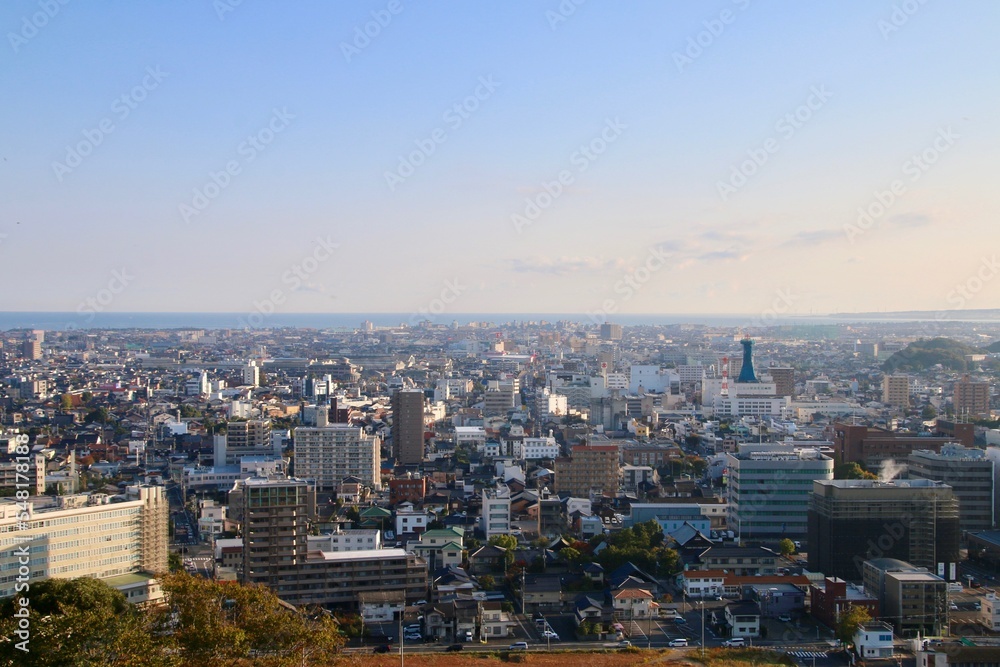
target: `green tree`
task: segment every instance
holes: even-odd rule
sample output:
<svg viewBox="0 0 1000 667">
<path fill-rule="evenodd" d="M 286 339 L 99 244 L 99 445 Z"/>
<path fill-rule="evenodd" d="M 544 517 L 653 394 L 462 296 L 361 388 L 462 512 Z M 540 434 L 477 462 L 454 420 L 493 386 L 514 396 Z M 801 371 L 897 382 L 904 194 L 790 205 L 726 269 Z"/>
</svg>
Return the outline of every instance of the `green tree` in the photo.
<svg viewBox="0 0 1000 667">
<path fill-rule="evenodd" d="M 180 554 L 175 552 L 171 552 L 168 557 L 168 566 L 170 572 L 179 572 L 183 570 L 183 563 L 182 558 Z"/>
<path fill-rule="evenodd" d="M 921 418 L 926 421 L 936 418 L 938 413 L 934 406 L 930 404 L 926 404 L 922 409 Z"/>
<path fill-rule="evenodd" d="M 499 534 L 489 537 L 488 544 L 506 549 L 510 552 L 516 551 L 518 544 L 517 538 L 511 535 L 503 534 Z"/>
<path fill-rule="evenodd" d="M 560 550 L 558 555 L 561 560 L 571 565 L 577 565 L 581 560 L 582 555 L 579 550 L 572 547 L 565 547 Z"/>
<path fill-rule="evenodd" d="M 877 475 L 867 471 L 854 461 L 836 466 L 834 470 L 834 479 L 877 479 Z"/>
<path fill-rule="evenodd" d="M 61 410 L 66 411 L 73 409 L 73 404 L 72 397 L 68 394 L 63 394 L 61 397 Z"/>
<path fill-rule="evenodd" d="M 495 580 L 493 576 L 488 574 L 486 574 L 479 577 L 479 583 L 483 590 L 490 591 L 494 589 L 495 585 Z"/>
<path fill-rule="evenodd" d="M 783 538 L 778 544 L 779 553 L 783 556 L 787 557 L 795 553 L 795 545 L 792 540 L 787 538 Z"/>
<path fill-rule="evenodd" d="M 867 623 L 872 620 L 867 608 L 860 606 L 852 606 L 846 612 L 841 615 L 837 625 L 837 637 L 846 645 L 852 643 L 854 635 L 860 625 Z"/>
</svg>

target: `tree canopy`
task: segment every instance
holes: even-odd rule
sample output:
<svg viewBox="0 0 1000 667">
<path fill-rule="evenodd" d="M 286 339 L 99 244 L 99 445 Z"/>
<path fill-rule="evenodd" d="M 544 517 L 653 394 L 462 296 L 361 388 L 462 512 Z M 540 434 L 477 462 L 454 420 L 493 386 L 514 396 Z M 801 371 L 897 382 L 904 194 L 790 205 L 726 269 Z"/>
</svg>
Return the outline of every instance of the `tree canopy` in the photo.
<svg viewBox="0 0 1000 667">
<path fill-rule="evenodd" d="M 676 573 L 679 569 L 680 561 L 676 550 L 663 546 L 664 535 L 660 526 L 654 519 L 611 534 L 606 539 L 608 546 L 597 555 L 596 559 L 607 571 L 611 571 L 628 562 L 652 574 L 662 576 Z"/>
<path fill-rule="evenodd" d="M 267 588 L 206 580 L 183 573 L 165 574 L 161 580 L 167 603 L 154 609 L 141 610 L 129 604 L 121 593 L 98 579 L 52 579 L 30 584 L 30 652 L 19 651 L 12 642 L 0 642 L 0 663 L 44 667 L 94 665 L 153 667 L 206 666 L 252 660 L 254 665 L 328 665 L 344 642 L 335 620 L 324 613 L 304 613 L 284 604 Z M 15 637 L 14 600 L 3 601 L 0 631 L 6 637 Z"/>
</svg>

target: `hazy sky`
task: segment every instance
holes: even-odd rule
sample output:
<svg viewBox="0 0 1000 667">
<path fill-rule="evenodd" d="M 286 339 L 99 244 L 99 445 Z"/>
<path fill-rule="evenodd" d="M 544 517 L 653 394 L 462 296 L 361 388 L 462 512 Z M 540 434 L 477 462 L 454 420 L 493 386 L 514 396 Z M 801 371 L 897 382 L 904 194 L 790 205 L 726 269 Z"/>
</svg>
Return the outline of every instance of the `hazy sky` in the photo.
<svg viewBox="0 0 1000 667">
<path fill-rule="evenodd" d="M 776 303 L 792 312 L 1000 307 L 1000 280 L 993 281 L 998 242 L 1000 126 L 997 2 L 852 0 L 824 3 L 736 1 L 692 2 L 281 2 L 217 0 L 128 3 L 11 0 L 0 5 L 2 92 L 0 255 L 5 277 L 0 310 L 76 311 L 84 304 L 117 311 L 444 312 L 759 313 Z"/>
</svg>

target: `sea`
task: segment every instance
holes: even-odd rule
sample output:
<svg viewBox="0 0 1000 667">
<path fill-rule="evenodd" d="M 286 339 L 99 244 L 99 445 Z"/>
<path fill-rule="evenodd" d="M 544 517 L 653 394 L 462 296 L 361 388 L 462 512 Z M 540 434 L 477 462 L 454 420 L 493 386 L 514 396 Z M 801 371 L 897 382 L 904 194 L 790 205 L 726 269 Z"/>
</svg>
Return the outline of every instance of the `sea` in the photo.
<svg viewBox="0 0 1000 667">
<path fill-rule="evenodd" d="M 510 326 L 522 323 L 546 321 L 552 323 L 562 321 L 596 324 L 603 322 L 590 314 L 556 313 L 458 313 L 434 316 L 415 315 L 411 313 L 269 313 L 145 312 L 0 312 L 0 331 L 18 329 L 68 330 L 79 329 L 142 329 L 151 330 L 184 329 L 308 328 L 319 329 L 356 329 L 369 320 L 375 327 L 414 326 L 425 320 L 435 324 L 449 325 L 456 323 L 461 326 L 474 322 Z M 769 317 L 735 314 L 616 314 L 611 322 L 628 326 L 703 325 L 713 327 L 750 327 L 792 325 L 830 325 L 857 322 L 873 322 L 930 321 L 933 317 L 890 317 L 838 315 L 794 315 Z M 955 318 L 948 321 L 997 321 Z"/>
</svg>

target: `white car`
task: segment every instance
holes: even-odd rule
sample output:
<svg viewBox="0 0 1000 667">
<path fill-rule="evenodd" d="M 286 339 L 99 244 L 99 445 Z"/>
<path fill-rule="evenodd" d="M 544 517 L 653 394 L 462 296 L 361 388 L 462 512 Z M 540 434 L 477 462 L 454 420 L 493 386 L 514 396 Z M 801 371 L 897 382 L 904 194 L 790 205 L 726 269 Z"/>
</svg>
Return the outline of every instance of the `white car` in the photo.
<svg viewBox="0 0 1000 667">
<path fill-rule="evenodd" d="M 559 640 L 559 635 L 555 632 L 551 630 L 545 630 L 543 634 L 543 638 L 551 640 Z"/>
<path fill-rule="evenodd" d="M 669 647 L 688 647 L 688 642 L 686 638 L 676 638 L 671 640 L 668 644 Z"/>
</svg>

